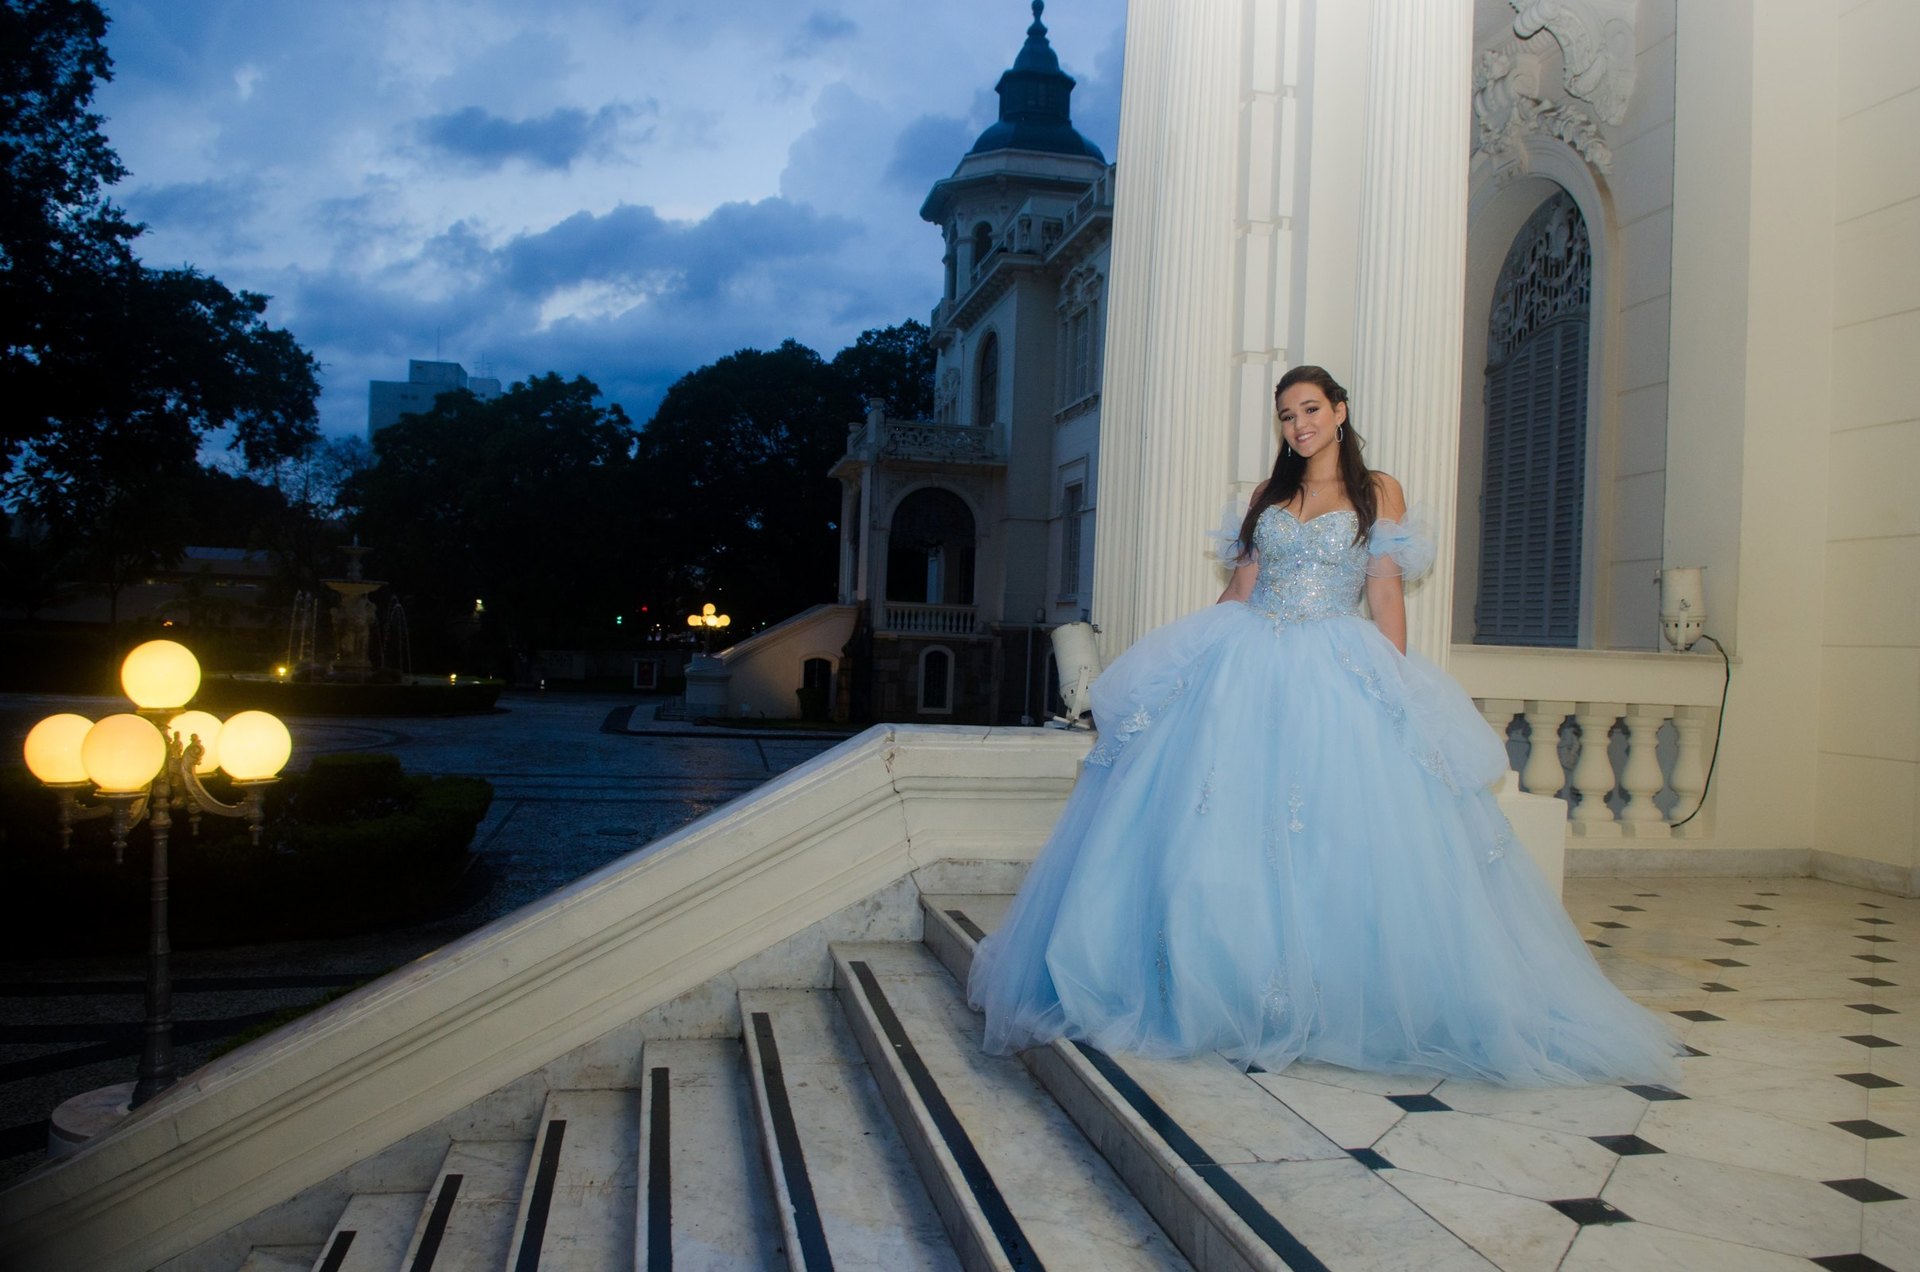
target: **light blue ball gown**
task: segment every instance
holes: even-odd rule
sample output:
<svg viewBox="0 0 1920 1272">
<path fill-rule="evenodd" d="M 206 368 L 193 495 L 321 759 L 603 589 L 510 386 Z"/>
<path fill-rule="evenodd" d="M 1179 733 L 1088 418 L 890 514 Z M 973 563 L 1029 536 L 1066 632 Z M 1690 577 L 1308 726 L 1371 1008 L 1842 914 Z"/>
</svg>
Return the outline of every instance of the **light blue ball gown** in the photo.
<svg viewBox="0 0 1920 1272">
<path fill-rule="evenodd" d="M 1432 563 L 1432 542 L 1403 524 L 1377 520 L 1366 543 L 1355 543 L 1356 513 L 1343 509 L 1302 522 L 1270 506 L 1254 530 L 1259 575 L 1249 601 L 1221 603 L 1144 635 L 1091 688 L 1100 735 L 1062 815 L 1002 925 L 979 946 L 968 995 L 986 1017 L 986 1046 L 1000 1053 L 1067 1036 L 1106 1050 L 1164 1058 L 1217 1050 L 1235 1063 L 1277 1070 L 1301 1057 L 1372 1071 L 1466 1076 L 1515 1086 L 1674 1081 L 1680 1049 L 1667 1027 L 1608 982 L 1488 789 L 1508 768 L 1504 749 L 1459 686 L 1425 659 L 1400 654 L 1360 609 L 1368 573 L 1418 575 Z"/>
</svg>

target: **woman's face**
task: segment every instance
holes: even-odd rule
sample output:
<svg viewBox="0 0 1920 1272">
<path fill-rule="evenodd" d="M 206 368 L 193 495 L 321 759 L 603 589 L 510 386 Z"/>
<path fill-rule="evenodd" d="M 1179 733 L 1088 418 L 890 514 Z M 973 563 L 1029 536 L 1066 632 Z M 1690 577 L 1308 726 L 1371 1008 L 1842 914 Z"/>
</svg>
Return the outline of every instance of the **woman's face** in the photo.
<svg viewBox="0 0 1920 1272">
<path fill-rule="evenodd" d="M 1346 404 L 1331 404 L 1319 386 L 1303 382 L 1289 387 L 1280 397 L 1278 411 L 1282 435 L 1287 444 L 1304 458 L 1311 459 L 1315 453 L 1330 446 L 1337 447 L 1340 429 L 1347 417 Z"/>
</svg>

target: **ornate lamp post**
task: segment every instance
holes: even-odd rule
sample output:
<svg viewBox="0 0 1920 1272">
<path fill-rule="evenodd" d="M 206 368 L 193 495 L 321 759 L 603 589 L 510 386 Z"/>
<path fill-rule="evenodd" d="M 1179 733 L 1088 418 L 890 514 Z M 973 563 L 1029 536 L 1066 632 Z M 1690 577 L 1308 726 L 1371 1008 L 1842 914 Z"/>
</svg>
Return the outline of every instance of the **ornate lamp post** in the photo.
<svg viewBox="0 0 1920 1272">
<path fill-rule="evenodd" d="M 120 681 L 137 712 L 110 715 L 96 723 L 68 713 L 44 718 L 29 732 L 24 749 L 28 769 L 58 795 L 62 847 L 69 847 L 73 822 L 110 817 L 116 860 L 123 860 L 128 833 L 144 820 L 150 825 L 152 857 L 145 1033 L 142 1056 L 129 1107 L 137 1107 L 174 1082 L 170 978 L 168 843 L 174 805 L 185 805 L 196 833 L 201 813 L 248 819 L 254 844 L 260 843 L 265 793 L 291 754 L 291 740 L 285 724 L 267 712 L 245 710 L 223 723 L 206 712 L 182 710 L 200 687 L 200 666 L 191 652 L 173 641 L 158 640 L 136 647 L 123 663 Z M 224 769 L 245 797 L 232 805 L 207 792 L 200 779 L 217 768 Z M 91 787 L 100 803 L 82 804 L 79 797 Z"/>
<path fill-rule="evenodd" d="M 706 603 L 699 614 L 689 615 L 687 624 L 694 629 L 704 629 L 704 652 L 710 655 L 713 632 L 730 626 L 730 616 L 716 612 L 716 606 L 711 603 Z"/>
</svg>

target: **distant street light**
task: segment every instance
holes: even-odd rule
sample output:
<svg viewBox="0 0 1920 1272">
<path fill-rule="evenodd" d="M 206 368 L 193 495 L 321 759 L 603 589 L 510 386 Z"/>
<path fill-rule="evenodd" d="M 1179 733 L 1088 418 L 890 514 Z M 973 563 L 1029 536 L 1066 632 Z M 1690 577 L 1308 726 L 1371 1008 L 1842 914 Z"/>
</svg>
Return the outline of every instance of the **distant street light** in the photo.
<svg viewBox="0 0 1920 1272">
<path fill-rule="evenodd" d="M 144 820 L 151 826 L 152 858 L 145 1042 L 130 1106 L 135 1108 L 174 1083 L 170 981 L 168 842 L 176 790 L 196 833 L 201 813 L 247 818 L 253 843 L 261 843 L 264 788 L 276 781 L 292 750 L 287 726 L 266 711 L 243 711 L 224 723 L 204 711 L 182 711 L 200 687 L 200 665 L 190 651 L 173 641 L 157 640 L 138 646 L 122 663 L 122 686 L 138 712 L 110 715 L 95 723 L 73 714 L 52 715 L 33 726 L 23 749 L 30 772 L 57 794 L 62 848 L 70 847 L 73 822 L 109 816 L 117 860 L 122 860 L 129 832 Z M 223 803 L 205 789 L 200 777 L 221 767 L 245 794 L 238 804 Z M 78 797 L 90 787 L 103 803 L 82 806 Z"/>
<path fill-rule="evenodd" d="M 711 654 L 711 644 L 713 631 L 730 627 L 730 616 L 716 612 L 716 606 L 710 602 L 703 606 L 701 613 L 688 616 L 688 626 L 697 629 L 704 629 L 704 652 Z"/>
</svg>

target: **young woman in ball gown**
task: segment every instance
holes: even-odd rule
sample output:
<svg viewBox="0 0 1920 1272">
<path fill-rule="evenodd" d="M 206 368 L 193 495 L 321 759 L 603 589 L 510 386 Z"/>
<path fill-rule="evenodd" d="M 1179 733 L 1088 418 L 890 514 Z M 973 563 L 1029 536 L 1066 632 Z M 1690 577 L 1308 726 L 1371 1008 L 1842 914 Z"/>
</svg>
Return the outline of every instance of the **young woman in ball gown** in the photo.
<svg viewBox="0 0 1920 1272">
<path fill-rule="evenodd" d="M 1461 1076 L 1520 1086 L 1675 1079 L 1679 1048 L 1668 1028 L 1608 982 L 1497 806 L 1489 787 L 1507 770 L 1505 751 L 1456 682 L 1405 649 L 1404 583 L 1429 569 L 1435 549 L 1412 525 L 1397 481 L 1364 465 L 1345 390 L 1319 367 L 1293 368 L 1275 390 L 1283 447 L 1270 477 L 1219 537 L 1231 579 L 1218 604 L 1141 637 L 1091 687 L 1099 737 L 1061 818 L 1000 928 L 979 946 L 969 996 L 986 1015 L 986 1046 L 1002 1053 L 1065 1036 L 1109 1050 L 1166 1058 L 1217 1050 L 1235 1063 L 1276 1070 L 1301 1057 L 1364 1070 Z"/>
</svg>

